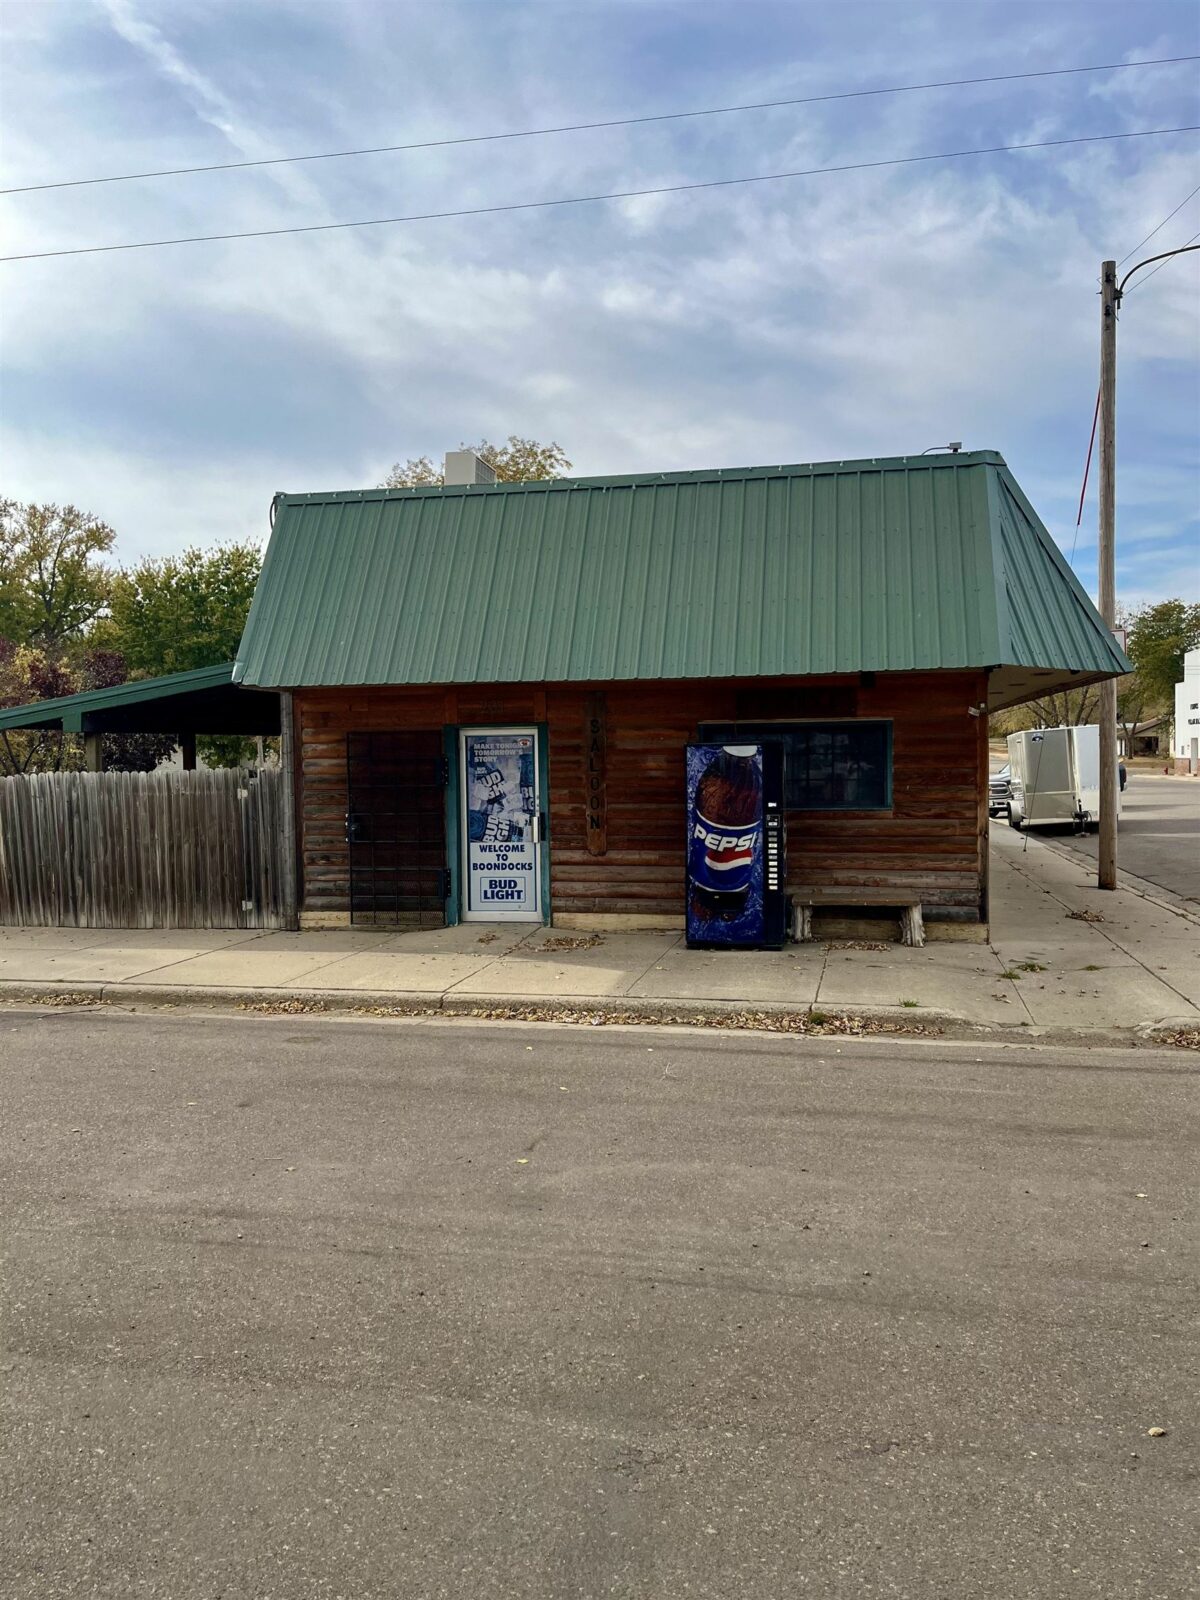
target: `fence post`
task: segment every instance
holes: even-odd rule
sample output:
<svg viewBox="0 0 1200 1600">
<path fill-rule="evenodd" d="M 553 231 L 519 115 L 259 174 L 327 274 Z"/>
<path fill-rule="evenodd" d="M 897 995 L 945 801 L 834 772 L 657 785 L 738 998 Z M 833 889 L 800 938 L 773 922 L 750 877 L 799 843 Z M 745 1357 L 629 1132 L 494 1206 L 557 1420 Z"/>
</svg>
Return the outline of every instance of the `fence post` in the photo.
<svg viewBox="0 0 1200 1600">
<path fill-rule="evenodd" d="M 280 799 L 282 844 L 280 865 L 279 898 L 284 927 L 298 928 L 298 889 L 299 857 L 295 801 L 296 789 L 296 752 L 292 692 L 286 690 L 280 694 L 280 767 L 282 782 Z"/>
</svg>

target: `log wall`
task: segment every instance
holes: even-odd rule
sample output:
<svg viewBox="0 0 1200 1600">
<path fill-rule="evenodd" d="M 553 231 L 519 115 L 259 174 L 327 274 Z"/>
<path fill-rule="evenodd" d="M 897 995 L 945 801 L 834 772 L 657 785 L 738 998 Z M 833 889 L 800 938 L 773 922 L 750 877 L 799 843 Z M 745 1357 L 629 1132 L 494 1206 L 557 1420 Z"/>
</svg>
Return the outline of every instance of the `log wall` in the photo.
<svg viewBox="0 0 1200 1600">
<path fill-rule="evenodd" d="M 986 700 L 986 672 L 881 674 L 872 679 L 693 681 L 598 685 L 490 686 L 467 689 L 375 689 L 295 691 L 294 700 L 303 907 L 308 914 L 348 911 L 346 734 L 353 731 L 544 722 L 549 730 L 551 889 L 553 914 L 612 913 L 681 918 L 686 828 L 683 748 L 703 722 L 771 718 L 887 718 L 893 722 L 893 805 L 888 812 L 802 812 L 789 815 L 788 888 L 876 886 L 919 890 L 928 910 L 970 919 L 986 917 L 987 717 L 970 718 L 967 707 Z M 588 726 L 600 693 L 606 710 L 604 855 L 588 849 Z"/>
</svg>

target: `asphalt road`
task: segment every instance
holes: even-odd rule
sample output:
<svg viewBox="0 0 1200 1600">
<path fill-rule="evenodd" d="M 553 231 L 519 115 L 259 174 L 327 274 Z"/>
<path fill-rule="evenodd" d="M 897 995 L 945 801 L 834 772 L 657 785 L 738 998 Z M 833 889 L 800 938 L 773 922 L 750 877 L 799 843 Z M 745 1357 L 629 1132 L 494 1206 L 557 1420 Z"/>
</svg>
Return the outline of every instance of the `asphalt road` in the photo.
<svg viewBox="0 0 1200 1600">
<path fill-rule="evenodd" d="M 1197 1058 L 1180 1054 L 817 1041 L 668 1031 L 5 1011 L 0 1011 L 0 1190 L 5 1216 L 1 1587 L 6 1596 L 250 1600 L 548 1597 L 1112 1597 L 1177 1600 L 1197 1585 Z"/>
<path fill-rule="evenodd" d="M 1124 792 L 1118 834 L 1118 867 L 1200 905 L 1200 781 L 1132 770 Z M 1082 837 L 1059 836 L 1059 842 L 1094 861 L 1097 857 L 1098 841 L 1094 832 Z"/>
<path fill-rule="evenodd" d="M 1200 906 L 1200 780 L 1176 778 L 1132 769 L 1123 795 L 1118 835 L 1118 868 Z M 1095 831 L 1076 837 L 1069 827 L 1053 829 L 1039 827 L 1029 830 L 1034 839 L 1044 835 L 1063 847 L 1094 862 L 1098 857 L 1098 839 Z M 992 827 L 1006 826 L 1003 819 L 993 819 Z"/>
</svg>

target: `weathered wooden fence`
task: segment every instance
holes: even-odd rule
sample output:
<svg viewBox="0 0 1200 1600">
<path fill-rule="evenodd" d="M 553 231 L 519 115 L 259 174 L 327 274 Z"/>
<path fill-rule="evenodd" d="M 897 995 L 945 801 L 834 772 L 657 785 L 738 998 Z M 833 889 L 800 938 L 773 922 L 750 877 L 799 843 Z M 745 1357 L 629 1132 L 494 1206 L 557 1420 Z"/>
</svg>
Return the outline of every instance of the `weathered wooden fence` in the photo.
<svg viewBox="0 0 1200 1600">
<path fill-rule="evenodd" d="M 291 871 L 284 815 L 285 775 L 278 768 L 257 770 L 167 771 L 152 773 L 62 773 L 0 779 L 0 924 L 96 927 L 285 927 L 291 924 Z"/>
</svg>

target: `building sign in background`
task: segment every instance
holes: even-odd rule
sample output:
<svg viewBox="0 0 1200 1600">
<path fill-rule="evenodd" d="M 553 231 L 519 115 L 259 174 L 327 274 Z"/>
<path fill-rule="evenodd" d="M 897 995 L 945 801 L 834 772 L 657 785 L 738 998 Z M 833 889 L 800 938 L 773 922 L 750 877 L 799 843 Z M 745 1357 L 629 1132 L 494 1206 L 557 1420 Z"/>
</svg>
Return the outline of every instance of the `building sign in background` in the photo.
<svg viewBox="0 0 1200 1600">
<path fill-rule="evenodd" d="M 534 821 L 537 810 L 535 739 L 532 734 L 482 733 L 464 736 L 467 827 L 466 911 L 500 916 L 539 917 Z"/>
</svg>

